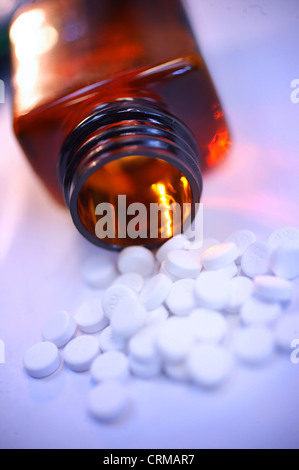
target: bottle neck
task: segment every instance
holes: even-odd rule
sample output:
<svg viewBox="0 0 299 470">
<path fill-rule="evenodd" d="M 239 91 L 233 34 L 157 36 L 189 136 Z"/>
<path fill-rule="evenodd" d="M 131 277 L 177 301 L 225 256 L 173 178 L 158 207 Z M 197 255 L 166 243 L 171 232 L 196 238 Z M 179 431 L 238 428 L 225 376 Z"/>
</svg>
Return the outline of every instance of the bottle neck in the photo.
<svg viewBox="0 0 299 470">
<path fill-rule="evenodd" d="M 173 212 L 169 212 L 171 203 L 191 207 L 191 221 L 195 213 L 195 205 L 199 202 L 202 189 L 199 152 L 193 136 L 183 123 L 163 110 L 155 102 L 139 99 L 125 99 L 100 106 L 71 132 L 63 145 L 59 162 L 59 175 L 66 203 L 69 208 L 74 223 L 83 236 L 96 245 L 117 249 L 134 244 L 142 244 L 151 248 L 159 245 L 168 237 L 181 232 L 181 226 L 185 217 L 182 213 L 181 224 L 174 225 Z M 137 208 L 136 203 L 144 205 L 143 217 L 139 214 L 134 233 L 132 217 L 130 217 L 132 237 L 119 222 L 126 217 L 119 210 L 127 212 L 132 204 L 131 211 Z M 164 211 L 160 218 L 158 234 L 150 227 L 152 220 L 148 213 L 154 202 L 164 206 Z M 105 210 L 109 212 L 105 220 L 99 218 Z M 118 206 L 122 201 L 122 209 Z"/>
</svg>

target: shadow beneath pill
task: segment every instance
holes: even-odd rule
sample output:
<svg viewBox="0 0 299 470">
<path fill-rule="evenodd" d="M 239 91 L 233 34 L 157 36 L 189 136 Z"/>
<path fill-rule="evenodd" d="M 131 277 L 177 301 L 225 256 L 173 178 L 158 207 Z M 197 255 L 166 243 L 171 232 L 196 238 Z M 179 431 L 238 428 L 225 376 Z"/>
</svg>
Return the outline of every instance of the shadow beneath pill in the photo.
<svg viewBox="0 0 299 470">
<path fill-rule="evenodd" d="M 40 379 L 31 377 L 24 370 L 24 374 L 27 376 L 28 382 L 27 380 L 30 395 L 32 399 L 36 402 L 45 402 L 50 401 L 61 394 L 66 385 L 66 375 L 64 372 L 64 366 L 62 362 L 58 369 L 54 373 L 49 376 Z"/>
</svg>

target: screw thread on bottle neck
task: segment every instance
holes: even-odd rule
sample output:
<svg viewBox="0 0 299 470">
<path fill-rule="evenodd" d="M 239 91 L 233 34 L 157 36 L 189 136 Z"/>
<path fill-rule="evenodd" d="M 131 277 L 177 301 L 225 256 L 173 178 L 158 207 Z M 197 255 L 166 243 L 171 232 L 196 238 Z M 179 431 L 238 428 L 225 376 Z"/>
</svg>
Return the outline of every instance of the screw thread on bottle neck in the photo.
<svg viewBox="0 0 299 470">
<path fill-rule="evenodd" d="M 99 107 L 70 133 L 63 146 L 59 162 L 59 175 L 66 203 L 70 210 L 72 218 L 77 228 L 88 240 L 97 245 L 117 249 L 134 244 L 142 244 L 151 248 L 159 245 L 165 239 L 161 236 L 163 227 L 159 227 L 160 237 L 150 238 L 150 218 L 139 223 L 139 232 L 144 234 L 139 239 L 126 236 L 99 237 L 96 228 L 97 223 L 96 210 L 99 203 L 110 203 L 115 208 L 118 222 L 120 218 L 119 209 L 116 208 L 118 196 L 127 196 L 127 203 L 143 203 L 146 207 L 155 202 L 169 206 L 172 201 L 180 204 L 189 203 L 193 214 L 195 205 L 199 202 L 202 188 L 199 153 L 194 138 L 184 124 L 152 102 L 139 99 L 128 99 L 106 104 Z M 171 226 L 171 235 L 175 235 L 181 227 Z M 142 223 L 148 226 L 141 229 Z"/>
</svg>

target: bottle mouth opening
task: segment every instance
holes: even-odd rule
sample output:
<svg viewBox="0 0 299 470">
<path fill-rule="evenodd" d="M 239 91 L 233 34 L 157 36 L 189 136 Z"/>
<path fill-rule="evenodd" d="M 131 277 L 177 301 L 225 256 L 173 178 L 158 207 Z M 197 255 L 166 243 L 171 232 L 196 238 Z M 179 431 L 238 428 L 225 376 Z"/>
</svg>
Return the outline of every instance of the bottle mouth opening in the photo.
<svg viewBox="0 0 299 470">
<path fill-rule="evenodd" d="M 190 225 L 194 215 L 195 202 L 199 202 L 200 190 L 197 183 L 190 172 L 184 168 L 179 168 L 163 158 L 137 154 L 123 156 L 92 166 L 77 179 L 70 201 L 70 209 L 73 220 L 79 231 L 94 244 L 113 249 L 120 249 L 127 246 L 140 244 L 149 248 L 155 248 L 172 236 L 182 233 L 182 228 Z"/>
</svg>

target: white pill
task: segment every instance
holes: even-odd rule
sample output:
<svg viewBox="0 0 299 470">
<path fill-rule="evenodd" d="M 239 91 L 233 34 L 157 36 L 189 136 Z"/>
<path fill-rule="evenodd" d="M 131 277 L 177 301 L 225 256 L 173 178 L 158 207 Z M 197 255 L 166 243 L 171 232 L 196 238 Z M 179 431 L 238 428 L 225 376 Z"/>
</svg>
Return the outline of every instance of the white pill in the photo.
<svg viewBox="0 0 299 470">
<path fill-rule="evenodd" d="M 194 291 L 195 279 L 182 279 L 173 283 L 170 293 L 166 299 L 165 303 L 169 310 L 175 315 L 183 316 L 188 314 L 192 310 L 196 307 L 196 300 L 194 295 Z"/>
<path fill-rule="evenodd" d="M 204 238 L 204 239 L 196 241 L 188 241 L 185 246 L 185 249 L 190 250 L 191 253 L 195 255 L 199 260 L 201 255 L 201 254 L 206 250 L 212 246 L 219 244 L 219 240 L 218 240 L 214 238 Z"/>
<path fill-rule="evenodd" d="M 115 266 L 112 260 L 109 256 L 102 252 L 101 255 L 94 256 L 87 259 L 84 263 L 82 270 L 82 275 L 84 283 L 91 287 L 96 288 L 100 288 L 105 287 L 113 281 L 117 274 Z"/>
<path fill-rule="evenodd" d="M 115 381 L 110 381 L 99 384 L 91 389 L 88 395 L 87 406 L 90 413 L 96 418 L 102 421 L 111 421 L 120 418 L 127 409 L 129 402 L 127 392 L 123 384 Z"/>
<path fill-rule="evenodd" d="M 239 263 L 241 257 L 244 252 L 249 246 L 257 241 L 256 236 L 252 231 L 241 229 L 243 230 L 238 230 L 230 234 L 225 240 L 227 242 L 234 242 L 238 250 L 238 256 L 236 260 L 237 263 Z"/>
<path fill-rule="evenodd" d="M 191 328 L 195 336 L 196 340 L 212 342 L 221 342 L 227 333 L 228 327 L 227 322 L 222 314 L 216 311 L 207 309 L 194 309 L 190 314 L 188 318 L 190 322 Z"/>
<path fill-rule="evenodd" d="M 97 382 L 102 382 L 110 380 L 124 381 L 127 379 L 129 372 L 129 363 L 128 359 L 126 355 L 119 351 L 110 351 L 104 353 L 100 355 L 92 362 L 90 370 L 92 379 Z"/>
<path fill-rule="evenodd" d="M 76 323 L 74 319 L 68 312 L 64 311 L 59 311 L 50 317 L 45 323 L 42 328 L 42 333 L 41 331 L 43 341 L 49 341 L 55 344 L 58 348 L 64 346 L 73 336 L 75 332 L 76 328 Z"/>
<path fill-rule="evenodd" d="M 170 250 L 167 254 L 165 266 L 166 270 L 179 278 L 191 278 L 195 279 L 200 273 L 202 269 L 202 266 L 199 261 L 196 260 L 189 251 L 183 250 Z"/>
<path fill-rule="evenodd" d="M 138 377 L 145 379 L 148 379 L 153 378 L 160 374 L 161 370 L 161 362 L 160 360 L 149 362 L 145 362 L 137 361 L 134 357 L 130 357 L 130 369 L 132 373 Z"/>
<path fill-rule="evenodd" d="M 153 253 L 148 249 L 142 246 L 131 246 L 123 249 L 120 253 L 118 259 L 118 270 L 122 273 L 136 272 L 143 276 L 147 276 L 151 275 L 154 270 L 155 266 L 155 259 Z"/>
<path fill-rule="evenodd" d="M 165 274 L 159 273 L 151 278 L 146 284 L 142 290 L 140 294 L 139 299 L 148 310 L 152 310 L 159 307 L 165 300 L 169 294 L 172 287 L 172 282 Z"/>
<path fill-rule="evenodd" d="M 221 385 L 229 376 L 232 370 L 233 364 L 231 353 L 222 346 L 209 344 L 198 344 L 193 347 L 190 352 L 186 361 L 186 366 L 191 379 L 198 385 L 206 387 L 215 387 Z"/>
<path fill-rule="evenodd" d="M 103 295 L 102 302 L 102 307 L 105 314 L 108 319 L 110 319 L 114 311 L 127 299 L 133 299 L 133 300 L 137 299 L 137 293 L 128 287 L 124 285 L 114 285 L 106 289 Z"/>
<path fill-rule="evenodd" d="M 78 372 L 82 372 L 87 370 L 90 368 L 91 364 L 95 358 L 99 353 L 99 342 L 97 338 L 93 336 L 89 335 L 81 335 L 71 340 L 65 347 L 63 352 L 63 356 L 64 360 L 68 367 L 74 371 Z"/>
<path fill-rule="evenodd" d="M 156 325 L 160 323 L 165 321 L 169 316 L 169 312 L 168 311 L 165 307 L 164 305 L 160 305 L 159 307 L 153 310 L 147 312 L 146 319 L 146 325 Z"/>
<path fill-rule="evenodd" d="M 272 254 L 270 260 L 270 268 L 272 272 L 276 275 L 286 279 L 291 280 L 299 276 L 299 243 L 289 242 L 285 242 L 280 245 Z"/>
<path fill-rule="evenodd" d="M 299 313 L 287 313 L 282 316 L 277 322 L 275 328 L 274 333 L 276 345 L 281 349 L 290 352 L 291 350 L 291 344 L 293 340 L 299 339 Z"/>
<path fill-rule="evenodd" d="M 115 350 L 123 351 L 125 349 L 126 345 L 126 341 L 120 336 L 113 332 L 111 327 L 110 325 L 103 329 L 103 330 L 99 336 L 99 343 L 101 351 L 105 352 Z"/>
<path fill-rule="evenodd" d="M 168 271 L 166 267 L 166 260 L 163 260 L 160 266 L 159 273 L 161 273 L 167 276 L 170 280 L 174 282 L 178 280 L 179 280 L 179 278 L 173 274 Z"/>
<path fill-rule="evenodd" d="M 230 313 L 238 313 L 242 305 L 251 297 L 253 290 L 253 281 L 249 278 L 243 276 L 239 276 L 231 279 L 230 284 L 231 288 L 230 289 L 230 298 L 229 302 L 225 308 L 226 311 Z"/>
<path fill-rule="evenodd" d="M 194 290 L 195 296 L 197 300 L 198 306 L 213 309 L 221 309 L 225 308 L 228 304 L 230 300 L 230 280 L 223 275 L 219 275 L 214 271 L 204 271 L 195 281 Z"/>
<path fill-rule="evenodd" d="M 118 305 L 111 316 L 110 325 L 113 331 L 118 335 L 126 339 L 133 335 L 138 329 L 142 327 L 145 322 L 146 318 L 146 311 L 143 305 L 136 299 L 128 298 L 123 300 L 121 304 Z"/>
<path fill-rule="evenodd" d="M 224 275 L 226 278 L 231 279 L 238 274 L 238 268 L 235 262 L 232 263 L 220 269 L 214 270 L 215 273 Z"/>
<path fill-rule="evenodd" d="M 249 326 L 251 327 L 241 328 L 235 331 L 232 341 L 232 350 L 238 359 L 249 364 L 257 364 L 262 363 L 270 359 L 274 351 L 274 338 L 271 330 L 263 326 Z"/>
<path fill-rule="evenodd" d="M 120 275 L 113 281 L 112 285 L 123 285 L 130 288 L 132 290 L 137 293 L 140 293 L 144 285 L 144 280 L 142 276 L 138 273 L 132 272 Z"/>
<path fill-rule="evenodd" d="M 266 301 L 275 302 L 285 302 L 289 301 L 292 297 L 293 293 L 293 284 L 285 279 L 273 276 L 264 275 L 254 277 L 254 292 L 256 296 Z"/>
<path fill-rule="evenodd" d="M 273 231 L 268 238 L 267 242 L 268 244 L 271 248 L 273 250 L 279 247 L 282 243 L 286 242 L 290 242 L 294 243 L 298 245 L 299 243 L 299 229 L 291 226 L 284 226 L 286 227 L 281 227 Z"/>
<path fill-rule="evenodd" d="M 186 318 L 172 317 L 158 327 L 156 338 L 156 347 L 163 360 L 170 362 L 179 362 L 185 359 L 192 346 L 195 339 L 194 334 L 191 329 L 190 324 Z"/>
<path fill-rule="evenodd" d="M 158 356 L 156 346 L 156 341 L 157 327 L 147 327 L 142 329 L 130 338 L 128 345 L 128 351 L 131 357 L 140 362 L 155 362 L 158 360 Z"/>
<path fill-rule="evenodd" d="M 225 243 L 221 243 L 217 245 L 212 246 L 202 253 L 201 257 L 201 261 L 206 270 L 217 270 L 225 267 L 230 264 L 234 262 L 238 255 L 238 250 L 235 244 L 231 242 L 227 242 Z"/>
<path fill-rule="evenodd" d="M 28 374 L 35 378 L 42 378 L 50 375 L 55 372 L 58 368 L 61 362 L 59 353 L 58 349 L 56 345 L 48 341 L 44 341 L 35 344 L 28 349 L 25 354 L 23 360 L 23 364 Z"/>
<path fill-rule="evenodd" d="M 181 361 L 183 362 L 175 363 L 171 363 L 165 362 L 163 366 L 163 369 L 166 375 L 170 378 L 177 381 L 188 381 L 189 379 L 189 373 L 186 366 L 186 361 Z"/>
<path fill-rule="evenodd" d="M 78 326 L 82 332 L 87 333 L 94 333 L 99 331 L 105 328 L 108 324 L 108 320 L 104 313 L 102 306 L 102 299 L 90 299 L 80 304 L 75 313 L 74 318 Z"/>
<path fill-rule="evenodd" d="M 244 252 L 241 259 L 241 266 L 243 273 L 249 277 L 256 277 L 254 276 L 265 274 L 269 272 L 269 266 L 271 251 L 269 247 L 266 243 L 262 242 L 255 242 L 248 247 Z"/>
<path fill-rule="evenodd" d="M 180 234 L 180 235 L 175 236 L 166 241 L 157 251 L 156 253 L 156 257 L 159 262 L 162 263 L 164 259 L 166 259 L 167 252 L 171 250 L 182 249 L 184 248 L 187 241 L 186 237 L 184 235 Z"/>
<path fill-rule="evenodd" d="M 279 302 L 266 302 L 259 299 L 255 297 L 251 297 L 241 306 L 240 313 L 240 317 L 242 321 L 245 325 L 249 325 L 260 324 L 269 325 L 275 322 L 280 316 L 282 312 L 282 308 Z"/>
</svg>

